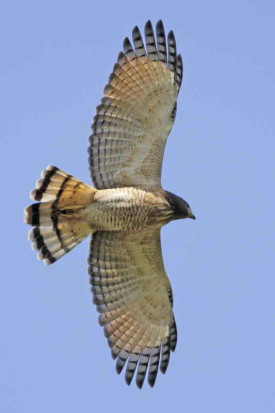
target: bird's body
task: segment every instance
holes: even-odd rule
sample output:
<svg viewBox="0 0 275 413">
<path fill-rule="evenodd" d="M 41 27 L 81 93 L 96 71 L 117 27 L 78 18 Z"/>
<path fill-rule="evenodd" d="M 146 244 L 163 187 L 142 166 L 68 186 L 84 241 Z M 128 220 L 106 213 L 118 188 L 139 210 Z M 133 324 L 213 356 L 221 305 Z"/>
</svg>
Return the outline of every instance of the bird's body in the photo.
<svg viewBox="0 0 275 413">
<path fill-rule="evenodd" d="M 126 188 L 119 188 L 102 190 L 98 190 L 95 194 L 94 200 L 80 211 L 80 215 L 85 217 L 85 220 L 94 228 L 98 230 L 115 231 L 139 231 L 151 227 L 160 227 L 168 222 L 173 217 L 173 212 L 167 198 L 166 192 L 159 188 L 154 191 L 150 188 L 124 187 Z"/>
<path fill-rule="evenodd" d="M 133 47 L 127 38 L 124 42 L 124 52 L 120 53 L 95 116 L 89 146 L 89 163 L 94 186 L 87 185 L 56 167 L 50 166 L 44 171 L 30 197 L 38 202 L 26 208 L 26 222 L 34 227 L 29 236 L 40 258 L 47 264 L 52 264 L 91 234 L 89 271 L 94 301 L 100 314 L 99 319 L 109 343 L 113 357 L 117 359 L 117 370 L 119 374 L 126 364 L 126 382 L 130 384 L 135 373 L 137 386 L 141 388 L 147 373 L 149 385 L 153 386 L 159 369 L 164 373 L 167 368 L 171 351 L 176 349 L 177 333 L 173 310 L 173 298 L 171 286 L 163 265 L 160 238 L 161 227 L 173 219 L 194 218 L 190 206 L 181 198 L 161 188 L 161 174 L 163 155 L 167 137 L 175 120 L 177 95 L 181 84 L 183 68 L 181 56 L 177 54 L 174 35 L 171 31 L 166 38 L 162 21 L 157 22 L 155 35 L 150 20 L 145 27 L 145 45 L 137 26 L 133 31 Z"/>
</svg>

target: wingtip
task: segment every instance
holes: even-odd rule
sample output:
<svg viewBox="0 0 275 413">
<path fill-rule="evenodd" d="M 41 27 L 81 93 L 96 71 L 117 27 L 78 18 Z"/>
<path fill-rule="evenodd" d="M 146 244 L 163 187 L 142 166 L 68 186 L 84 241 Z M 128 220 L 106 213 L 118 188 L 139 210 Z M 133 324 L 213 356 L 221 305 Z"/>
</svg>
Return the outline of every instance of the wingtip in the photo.
<svg viewBox="0 0 275 413">
<path fill-rule="evenodd" d="M 126 381 L 127 385 L 130 385 L 132 381 L 133 377 L 133 375 L 126 374 L 128 373 L 126 371 L 125 379 L 125 383 Z"/>
<path fill-rule="evenodd" d="M 138 378 L 137 376 L 136 383 L 137 387 L 140 389 L 142 389 L 144 381 L 144 379 L 138 379 Z"/>
<path fill-rule="evenodd" d="M 175 36 L 173 30 L 170 30 L 168 33 L 167 37 L 169 38 L 167 39 L 170 39 L 174 41 L 175 41 Z"/>
<path fill-rule="evenodd" d="M 152 379 L 148 379 L 148 383 L 151 388 L 153 388 L 155 384 L 156 378 Z"/>
<path fill-rule="evenodd" d="M 128 37 L 125 37 L 123 43 L 123 45 L 124 51 L 130 47 L 131 49 L 131 43 Z"/>
<path fill-rule="evenodd" d="M 133 28 L 132 33 L 134 33 L 139 32 L 139 27 L 137 25 Z"/>
<path fill-rule="evenodd" d="M 160 29 L 164 29 L 163 21 L 160 19 L 159 19 L 156 25 L 157 30 Z"/>
<path fill-rule="evenodd" d="M 111 350 L 111 355 L 113 360 L 115 360 L 118 356 L 118 352 L 113 348 Z"/>
<path fill-rule="evenodd" d="M 148 22 L 145 23 L 145 30 L 150 29 L 152 29 L 152 23 L 150 19 L 146 21 Z"/>
</svg>

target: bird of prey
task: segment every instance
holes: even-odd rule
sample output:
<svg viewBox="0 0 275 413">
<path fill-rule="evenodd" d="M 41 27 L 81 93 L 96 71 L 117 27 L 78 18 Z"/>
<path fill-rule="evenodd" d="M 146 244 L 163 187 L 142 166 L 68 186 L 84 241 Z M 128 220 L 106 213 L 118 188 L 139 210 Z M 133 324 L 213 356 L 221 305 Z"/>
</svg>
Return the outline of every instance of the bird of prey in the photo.
<svg viewBox="0 0 275 413">
<path fill-rule="evenodd" d="M 171 30 L 166 37 L 162 21 L 157 22 L 155 32 L 149 20 L 145 26 L 143 38 L 138 27 L 133 28 L 132 43 L 127 37 L 104 91 L 104 95 L 96 110 L 89 142 L 89 166 L 94 186 L 87 185 L 56 167 L 47 167 L 30 196 L 37 202 L 27 207 L 25 221 L 34 227 L 28 234 L 34 249 L 38 250 L 38 257 L 46 264 L 52 264 L 90 235 L 89 272 L 93 299 L 99 313 L 99 323 L 103 326 L 113 358 L 117 359 L 116 368 L 119 374 L 125 365 L 125 379 L 129 385 L 135 374 L 137 387 L 141 388 L 147 375 L 149 385 L 154 386 L 158 370 L 165 374 L 171 352 L 176 349 L 177 333 L 173 310 L 173 298 L 171 286 L 163 265 L 160 236 L 161 227 L 172 220 L 184 218 L 195 218 L 188 203 L 178 196 L 163 189 L 161 185 L 161 171 L 165 144 L 175 119 L 177 98 L 182 80 L 183 67 L 181 55 L 177 54 L 175 38 Z"/>
</svg>

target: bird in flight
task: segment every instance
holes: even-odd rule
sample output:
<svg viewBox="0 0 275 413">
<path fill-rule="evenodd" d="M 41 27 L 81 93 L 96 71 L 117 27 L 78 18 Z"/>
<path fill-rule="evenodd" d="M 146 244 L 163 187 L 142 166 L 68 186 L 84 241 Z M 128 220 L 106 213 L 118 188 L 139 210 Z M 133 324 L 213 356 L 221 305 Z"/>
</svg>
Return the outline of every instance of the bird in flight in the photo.
<svg viewBox="0 0 275 413">
<path fill-rule="evenodd" d="M 133 28 L 132 43 L 126 38 L 104 91 L 104 95 L 96 109 L 89 144 L 89 165 L 94 187 L 86 184 L 54 166 L 46 167 L 31 194 L 31 199 L 38 201 L 25 209 L 25 221 L 33 227 L 29 234 L 33 249 L 38 250 L 38 258 L 44 260 L 44 264 L 52 264 L 91 234 L 90 250 L 88 261 L 91 288 L 94 302 L 99 313 L 99 323 L 103 326 L 113 358 L 117 360 L 116 369 L 119 374 L 125 365 L 125 381 L 130 384 L 135 374 L 137 387 L 141 388 L 147 375 L 149 385 L 154 386 L 159 368 L 162 373 L 166 372 L 171 352 L 176 349 L 177 333 L 173 310 L 173 298 L 171 286 L 163 265 L 160 236 L 161 227 L 174 219 L 195 218 L 188 203 L 178 196 L 163 189 L 161 185 L 161 173 L 165 143 L 175 120 L 177 99 L 182 79 L 183 68 L 181 55 L 177 54 L 175 38 L 171 30 L 166 37 L 162 21 L 157 22 L 155 33 L 149 20 L 145 26 L 143 39 L 138 27 Z"/>
</svg>

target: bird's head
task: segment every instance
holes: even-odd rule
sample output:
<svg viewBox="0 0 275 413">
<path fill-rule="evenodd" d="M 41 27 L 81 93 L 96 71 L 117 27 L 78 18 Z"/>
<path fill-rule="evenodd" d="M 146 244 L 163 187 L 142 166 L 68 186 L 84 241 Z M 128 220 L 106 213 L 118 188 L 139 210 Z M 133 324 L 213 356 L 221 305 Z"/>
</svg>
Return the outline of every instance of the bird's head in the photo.
<svg viewBox="0 0 275 413">
<path fill-rule="evenodd" d="M 173 215 L 173 219 L 180 219 L 187 218 L 196 219 L 188 203 L 180 197 L 174 194 L 167 191 L 166 191 L 168 198 L 168 200 L 172 209 Z"/>
</svg>

